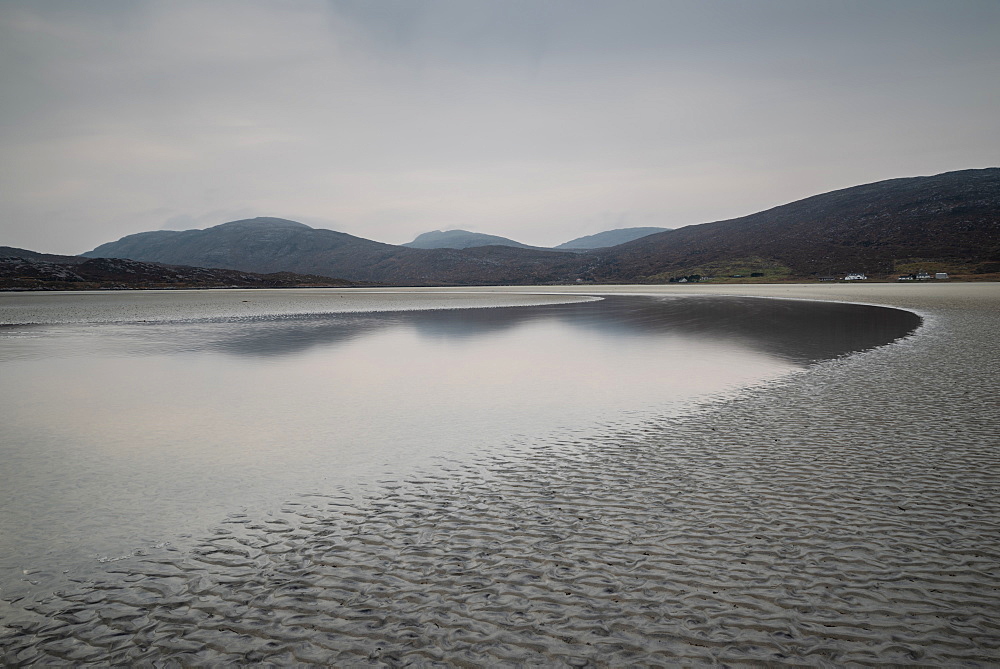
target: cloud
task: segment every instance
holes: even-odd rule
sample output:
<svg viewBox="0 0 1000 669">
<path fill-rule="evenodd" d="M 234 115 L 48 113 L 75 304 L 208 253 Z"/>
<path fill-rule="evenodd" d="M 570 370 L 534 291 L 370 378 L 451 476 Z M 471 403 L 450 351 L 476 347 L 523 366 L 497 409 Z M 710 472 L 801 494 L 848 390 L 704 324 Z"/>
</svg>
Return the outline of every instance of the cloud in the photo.
<svg viewBox="0 0 1000 669">
<path fill-rule="evenodd" d="M 671 227 L 740 215 L 824 191 L 885 178 L 994 164 L 1000 142 L 994 118 L 1000 92 L 989 85 L 1000 67 L 1000 6 L 992 2 L 935 3 L 905 0 L 875 3 L 535 0 L 144 1 L 36 2 L 11 0 L 0 6 L 0 156 L 0 242 L 54 252 L 79 252 L 125 234 L 168 226 L 218 223 L 220 216 L 272 215 L 335 225 L 345 232 L 400 244 L 429 229 L 471 228 L 545 246 L 598 231 L 614 220 Z"/>
</svg>

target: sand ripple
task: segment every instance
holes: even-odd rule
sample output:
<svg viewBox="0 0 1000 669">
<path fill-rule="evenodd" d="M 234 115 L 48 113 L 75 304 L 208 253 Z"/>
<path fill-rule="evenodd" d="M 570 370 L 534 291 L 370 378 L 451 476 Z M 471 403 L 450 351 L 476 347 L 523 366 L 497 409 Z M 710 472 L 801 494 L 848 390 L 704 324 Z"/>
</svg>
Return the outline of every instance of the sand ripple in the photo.
<svg viewBox="0 0 1000 669">
<path fill-rule="evenodd" d="M 473 464 L 448 463 L 407 481 L 385 481 L 364 496 L 301 497 L 272 518 L 231 517 L 194 549 L 110 563 L 107 576 L 40 601 L 26 602 L 18 620 L 8 620 L 0 644 L 4 665 L 81 663 L 191 665 L 256 663 L 353 666 L 516 665 L 596 666 L 738 664 L 984 666 L 1000 662 L 1000 445 L 996 406 L 1000 362 L 994 335 L 996 311 L 943 308 L 923 334 L 900 344 L 816 367 L 773 388 L 753 392 L 704 414 L 601 435 L 515 443 L 508 452 Z"/>
</svg>

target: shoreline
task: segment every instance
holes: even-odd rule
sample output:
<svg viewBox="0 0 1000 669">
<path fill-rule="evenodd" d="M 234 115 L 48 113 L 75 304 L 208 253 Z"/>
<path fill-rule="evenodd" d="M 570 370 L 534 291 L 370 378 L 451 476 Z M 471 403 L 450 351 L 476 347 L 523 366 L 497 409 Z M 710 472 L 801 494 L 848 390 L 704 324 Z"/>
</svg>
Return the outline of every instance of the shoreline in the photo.
<svg viewBox="0 0 1000 669">
<path fill-rule="evenodd" d="M 234 518 L 190 554 L 121 562 L 107 582 L 33 605 L 40 620 L 0 634 L 0 657 L 6 662 L 80 661 L 371 665 L 428 664 L 608 666 L 735 663 L 976 665 L 1000 662 L 1000 422 L 996 402 L 1000 394 L 1000 284 L 755 285 L 483 288 L 491 291 L 600 294 L 711 294 L 844 301 L 909 309 L 926 318 L 919 331 L 895 343 L 822 363 L 689 416 L 607 428 L 605 435 L 522 440 L 511 452 L 464 464 L 450 464 L 372 491 L 365 499 L 313 498 L 290 502 L 281 518 Z M 78 611 L 83 603 L 102 607 L 99 616 Z"/>
</svg>

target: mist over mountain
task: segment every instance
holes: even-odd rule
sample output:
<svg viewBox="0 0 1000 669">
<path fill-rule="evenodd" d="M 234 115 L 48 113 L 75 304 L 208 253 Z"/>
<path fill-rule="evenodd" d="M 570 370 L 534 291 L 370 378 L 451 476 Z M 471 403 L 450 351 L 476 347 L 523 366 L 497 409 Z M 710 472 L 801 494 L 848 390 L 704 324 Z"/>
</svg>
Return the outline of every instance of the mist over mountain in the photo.
<svg viewBox="0 0 1000 669">
<path fill-rule="evenodd" d="M 144 232 L 102 245 L 84 255 L 264 273 L 283 271 L 364 281 L 414 285 L 473 285 L 569 282 L 661 282 L 679 274 L 725 275 L 755 269 L 778 278 L 808 278 L 838 273 L 863 272 L 873 276 L 887 276 L 901 264 L 918 261 L 953 262 L 976 273 L 1000 261 L 1000 167 L 946 173 L 934 176 L 894 179 L 825 193 L 743 217 L 654 233 L 616 246 L 579 253 L 501 245 L 424 249 L 390 245 L 278 218 L 245 219 L 201 230 Z"/>
<path fill-rule="evenodd" d="M 669 230 L 669 228 L 655 227 L 630 227 L 610 230 L 577 238 L 560 244 L 553 248 L 561 250 L 587 250 L 610 247 L 625 243 L 653 234 Z"/>
</svg>

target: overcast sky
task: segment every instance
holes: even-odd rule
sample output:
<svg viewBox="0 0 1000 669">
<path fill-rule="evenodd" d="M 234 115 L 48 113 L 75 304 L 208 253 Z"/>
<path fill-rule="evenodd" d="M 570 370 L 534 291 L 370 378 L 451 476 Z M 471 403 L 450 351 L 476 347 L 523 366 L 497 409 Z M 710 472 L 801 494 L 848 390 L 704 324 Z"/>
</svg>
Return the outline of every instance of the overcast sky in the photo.
<svg viewBox="0 0 1000 669">
<path fill-rule="evenodd" d="M 199 228 L 258 215 L 283 217 L 384 242 L 403 243 L 428 230 L 459 228 L 507 236 L 529 244 L 550 245 L 610 228 L 649 225 L 675 227 L 744 215 L 822 192 L 889 178 L 1000 165 L 1000 3 L 996 0 L 745 0 L 86 0 L 0 0 L 0 244 L 54 253 L 79 253 L 124 235 L 147 230 Z"/>
</svg>

